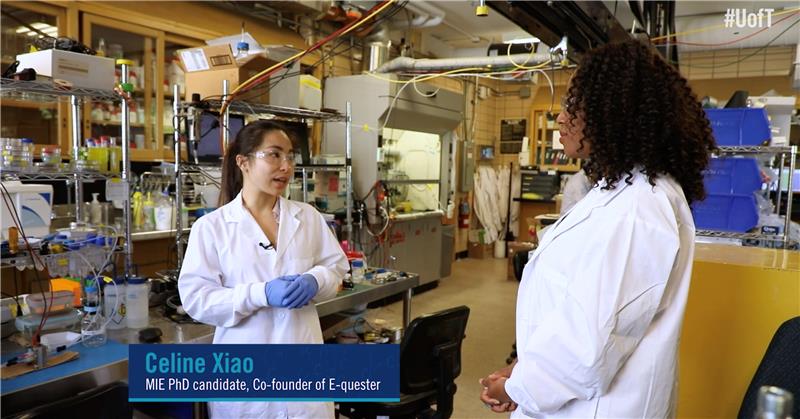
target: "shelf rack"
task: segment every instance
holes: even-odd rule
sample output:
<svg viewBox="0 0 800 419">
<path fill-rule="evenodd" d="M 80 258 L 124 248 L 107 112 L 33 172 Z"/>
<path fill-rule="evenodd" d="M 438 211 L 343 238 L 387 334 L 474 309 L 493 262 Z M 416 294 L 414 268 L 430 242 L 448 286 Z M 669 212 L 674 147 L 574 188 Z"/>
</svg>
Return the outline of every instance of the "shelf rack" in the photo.
<svg viewBox="0 0 800 419">
<path fill-rule="evenodd" d="M 222 117 L 224 126 L 229 126 L 229 115 L 234 114 L 254 116 L 269 119 L 306 122 L 310 120 L 325 122 L 345 122 L 346 154 L 344 164 L 297 165 L 294 172 L 301 172 L 303 184 L 303 200 L 308 201 L 307 179 L 310 172 L 333 172 L 346 171 L 346 223 L 344 228 L 347 240 L 352 240 L 352 217 L 353 197 L 352 170 L 351 103 L 347 103 L 345 113 L 330 111 L 317 111 L 234 100 L 230 103 Z M 200 137 L 198 120 L 201 110 L 221 111 L 223 100 L 206 100 L 199 103 L 181 103 L 179 86 L 175 85 L 172 92 L 173 102 L 173 131 L 176 180 L 186 171 L 204 171 L 197 165 L 182 162 L 180 148 L 181 120 L 185 120 L 189 133 L 189 142 L 199 141 Z M 183 258 L 182 227 L 182 217 L 178 216 L 176 220 L 176 247 L 178 270 L 182 264 Z M 227 148 L 230 132 L 223 128 L 223 150 Z M 181 199 L 176 199 L 176 214 L 181 214 L 183 204 Z M 223 81 L 223 98 L 228 96 L 229 82 Z M 182 196 L 181 182 L 176 182 L 176 196 Z"/>
<path fill-rule="evenodd" d="M 7 99 L 43 102 L 47 103 L 68 101 L 70 105 L 72 150 L 71 155 L 73 161 L 78 161 L 82 138 L 81 131 L 82 104 L 103 101 L 120 102 L 122 110 L 121 114 L 122 160 L 123 165 L 120 175 L 126 190 L 129 190 L 131 170 L 130 155 L 130 123 L 129 104 L 122 95 L 113 90 L 60 86 L 49 82 L 33 81 L 25 81 L 4 78 L 0 80 L 0 97 Z M 83 183 L 99 180 L 105 180 L 115 176 L 97 172 L 76 171 L 58 172 L 60 173 L 36 172 L 23 172 L 3 171 L 2 178 L 12 180 L 61 180 L 74 182 L 75 194 L 75 213 L 78 220 L 82 219 L 83 211 L 82 199 L 83 193 Z M 125 261 L 123 272 L 127 277 L 132 270 L 131 211 L 129 194 L 123 202 L 123 211 L 125 222 L 123 250 Z M 121 64 L 122 83 L 128 83 L 128 64 Z"/>
<path fill-rule="evenodd" d="M 705 230 L 696 231 L 697 236 L 743 240 L 761 240 L 781 243 L 784 248 L 789 248 L 792 244 L 789 239 L 793 198 L 793 178 L 796 165 L 797 146 L 719 146 L 714 154 L 718 156 L 747 154 L 770 155 L 780 156 L 778 173 L 777 190 L 775 202 L 776 215 L 780 215 L 781 204 L 783 199 L 783 191 L 781 185 L 787 157 L 789 161 L 788 184 L 786 195 L 786 211 L 783 217 L 784 221 L 783 232 L 779 234 L 751 233 L 741 233 Z"/>
<path fill-rule="evenodd" d="M 89 88 L 73 87 L 68 88 L 55 85 L 51 83 L 36 81 L 23 81 L 5 78 L 0 79 L 0 90 L 4 98 L 32 101 L 51 102 L 55 100 L 62 100 L 66 101 L 76 97 L 90 102 L 105 101 L 109 101 L 118 102 L 122 100 L 122 96 L 113 90 L 106 90 Z"/>
</svg>

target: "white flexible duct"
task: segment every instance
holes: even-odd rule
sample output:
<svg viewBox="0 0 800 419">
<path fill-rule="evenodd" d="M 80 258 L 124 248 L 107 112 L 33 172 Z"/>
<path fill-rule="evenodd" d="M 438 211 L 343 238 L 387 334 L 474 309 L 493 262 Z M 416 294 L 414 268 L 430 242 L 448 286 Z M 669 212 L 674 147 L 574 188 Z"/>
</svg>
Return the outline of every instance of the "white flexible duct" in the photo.
<svg viewBox="0 0 800 419">
<path fill-rule="evenodd" d="M 497 173 L 494 168 L 487 166 L 480 166 L 477 171 L 474 178 L 474 185 L 475 201 L 474 199 L 475 212 L 485 231 L 485 238 L 487 243 L 492 243 L 498 239 L 503 228 L 499 205 L 499 189 Z"/>
<path fill-rule="evenodd" d="M 376 72 L 381 73 L 388 73 L 404 71 L 439 71 L 473 67 L 480 67 L 505 68 L 519 66 L 531 66 L 543 63 L 550 60 L 550 54 L 546 53 L 537 53 L 533 54 L 520 54 L 496 56 L 460 58 L 428 59 L 415 59 L 408 57 L 398 57 L 390 61 L 377 69 Z"/>
<path fill-rule="evenodd" d="M 500 218 L 500 224 L 502 227 L 500 234 L 501 239 L 505 237 L 506 216 L 508 212 L 509 196 L 509 180 L 510 166 L 504 166 L 497 169 L 498 189 L 498 207 Z M 515 171 L 511 176 L 512 185 L 511 196 L 512 198 L 520 195 L 520 175 L 519 171 Z M 511 202 L 511 230 L 513 234 L 518 219 L 519 207 L 519 202 Z"/>
</svg>

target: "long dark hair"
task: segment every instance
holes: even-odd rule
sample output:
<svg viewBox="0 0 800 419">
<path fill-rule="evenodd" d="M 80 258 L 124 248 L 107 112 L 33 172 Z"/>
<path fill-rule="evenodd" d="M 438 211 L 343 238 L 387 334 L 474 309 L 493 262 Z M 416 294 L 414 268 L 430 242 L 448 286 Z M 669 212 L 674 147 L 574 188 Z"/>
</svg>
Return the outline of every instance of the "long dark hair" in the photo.
<svg viewBox="0 0 800 419">
<path fill-rule="evenodd" d="M 222 170 L 222 184 L 220 196 L 220 206 L 232 201 L 241 190 L 243 185 L 243 174 L 236 162 L 237 155 L 247 155 L 255 151 L 262 143 L 266 135 L 275 131 L 279 131 L 286 132 L 282 125 L 272 121 L 264 120 L 259 120 L 248 124 L 240 130 L 233 141 L 229 143 L 223 159 Z"/>
<path fill-rule="evenodd" d="M 702 172 L 709 163 L 710 153 L 716 147 L 708 121 L 699 101 L 677 69 L 661 58 L 653 48 L 638 41 L 632 40 L 602 46 L 585 54 L 573 77 L 567 94 L 566 113 L 573 119 L 580 114 L 585 121 L 584 136 L 590 147 L 590 158 L 583 168 L 594 183 L 604 180 L 604 189 L 613 189 L 622 178 L 629 183 L 635 166 L 642 166 L 651 185 L 659 175 L 670 175 L 680 184 L 688 203 L 705 198 Z"/>
</svg>

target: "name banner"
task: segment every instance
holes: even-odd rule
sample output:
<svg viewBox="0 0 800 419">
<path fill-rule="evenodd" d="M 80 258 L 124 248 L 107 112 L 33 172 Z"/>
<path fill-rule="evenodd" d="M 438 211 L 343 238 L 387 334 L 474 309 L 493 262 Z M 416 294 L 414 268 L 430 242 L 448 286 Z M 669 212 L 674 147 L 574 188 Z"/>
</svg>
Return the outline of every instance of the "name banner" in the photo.
<svg viewBox="0 0 800 419">
<path fill-rule="evenodd" d="M 253 344 L 166 344 L 152 345 L 134 344 L 129 346 L 129 402 L 182 401 L 399 401 L 399 345 L 347 345 L 325 344 L 279 345 Z"/>
</svg>

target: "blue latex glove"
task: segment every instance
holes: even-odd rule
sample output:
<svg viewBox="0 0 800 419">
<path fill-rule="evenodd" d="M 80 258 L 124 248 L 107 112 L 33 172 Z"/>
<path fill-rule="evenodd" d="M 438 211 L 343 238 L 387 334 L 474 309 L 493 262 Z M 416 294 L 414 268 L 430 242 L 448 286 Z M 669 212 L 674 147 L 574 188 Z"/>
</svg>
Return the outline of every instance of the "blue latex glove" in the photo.
<svg viewBox="0 0 800 419">
<path fill-rule="evenodd" d="M 297 275 L 289 275 L 276 278 L 266 283 L 265 288 L 265 292 L 268 304 L 272 307 L 284 308 L 288 306 L 286 298 L 289 294 L 290 290 L 294 288 L 293 282 Z"/>
<path fill-rule="evenodd" d="M 292 281 L 287 292 L 287 296 L 284 300 L 287 307 L 291 309 L 303 307 L 310 302 L 313 297 L 318 293 L 318 283 L 314 276 L 310 274 L 303 274 L 295 277 Z"/>
</svg>

